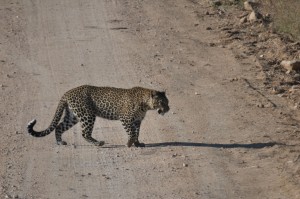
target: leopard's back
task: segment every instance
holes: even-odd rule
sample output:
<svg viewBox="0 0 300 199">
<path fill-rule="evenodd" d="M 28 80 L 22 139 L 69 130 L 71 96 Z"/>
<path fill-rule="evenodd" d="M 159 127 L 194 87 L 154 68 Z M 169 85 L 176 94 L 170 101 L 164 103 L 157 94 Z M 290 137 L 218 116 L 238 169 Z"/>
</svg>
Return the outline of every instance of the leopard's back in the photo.
<svg viewBox="0 0 300 199">
<path fill-rule="evenodd" d="M 94 114 L 100 117 L 112 120 L 119 120 L 121 116 L 128 114 L 143 103 L 142 99 L 136 97 L 136 93 L 132 89 L 128 89 L 109 87 L 99 87 L 93 86 L 85 85 L 73 89 L 66 93 L 63 97 L 67 102 L 72 110 L 79 111 L 83 111 L 86 106 L 92 108 Z M 144 96 L 148 91 L 148 96 L 151 91 L 148 89 L 141 89 L 141 91 L 144 92 Z"/>
</svg>

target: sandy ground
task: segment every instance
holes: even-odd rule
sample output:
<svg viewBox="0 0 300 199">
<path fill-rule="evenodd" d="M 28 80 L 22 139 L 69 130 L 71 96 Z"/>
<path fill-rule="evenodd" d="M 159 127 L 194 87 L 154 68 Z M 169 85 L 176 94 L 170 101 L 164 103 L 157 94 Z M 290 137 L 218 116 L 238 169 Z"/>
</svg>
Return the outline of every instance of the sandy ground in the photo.
<svg viewBox="0 0 300 199">
<path fill-rule="evenodd" d="M 231 49 L 214 44 L 220 38 L 220 34 L 214 29 L 219 23 L 216 17 L 205 14 L 210 5 L 205 1 L 171 0 L 162 1 L 140 0 L 105 0 L 101 1 L 63 0 L 0 0 L 0 72 L 1 96 L 0 183 L 0 198 L 40 199 L 109 198 L 169 198 L 175 199 L 208 198 L 250 198 L 300 198 L 299 185 L 294 177 L 299 175 L 299 156 L 295 159 L 295 154 L 299 153 L 299 141 L 291 138 L 298 128 L 297 121 L 292 116 L 283 99 L 264 92 L 259 69 L 253 57 L 238 60 Z M 72 128 L 64 135 L 64 140 L 68 141 L 68 146 L 57 146 L 53 133 L 44 138 L 32 138 L 26 131 L 26 123 L 35 117 L 38 122 L 34 129 L 39 130 L 45 129 L 50 123 L 59 100 L 65 91 L 83 84 L 129 88 L 135 86 L 140 86 L 161 90 L 166 89 L 171 109 L 169 113 L 163 117 L 154 112 L 149 112 L 142 125 L 141 140 L 147 144 L 145 148 L 125 148 L 126 134 L 119 122 L 97 119 L 94 129 L 94 137 L 107 143 L 102 147 L 96 147 L 89 144 L 81 137 L 81 130 L 79 125 Z"/>
</svg>

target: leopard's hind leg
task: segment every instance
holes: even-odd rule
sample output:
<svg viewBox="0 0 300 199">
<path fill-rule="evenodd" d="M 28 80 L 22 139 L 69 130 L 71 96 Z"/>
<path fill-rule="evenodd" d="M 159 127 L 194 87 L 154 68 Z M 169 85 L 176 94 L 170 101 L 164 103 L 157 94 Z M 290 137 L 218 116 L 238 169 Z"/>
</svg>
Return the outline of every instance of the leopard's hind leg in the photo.
<svg viewBox="0 0 300 199">
<path fill-rule="evenodd" d="M 88 103 L 88 99 L 82 99 L 84 100 L 79 100 L 72 103 L 70 103 L 70 108 L 73 112 L 76 117 L 77 117 L 79 122 L 80 122 L 82 129 L 82 135 L 85 139 L 87 141 L 97 146 L 101 146 L 104 145 L 104 141 L 98 141 L 92 137 L 92 133 L 94 125 L 96 118 L 95 109 L 92 103 Z"/>
<path fill-rule="evenodd" d="M 65 115 L 63 120 L 56 128 L 55 133 L 56 141 L 58 145 L 67 145 L 67 142 L 63 141 L 62 138 L 62 134 L 66 131 L 72 127 L 79 122 L 77 118 L 69 108 L 67 107 L 65 111 Z"/>
<path fill-rule="evenodd" d="M 90 115 L 86 115 L 81 118 L 80 117 L 80 121 L 82 128 L 82 135 L 85 139 L 87 141 L 97 146 L 101 146 L 104 145 L 104 141 L 99 141 L 95 139 L 92 137 L 92 133 L 96 116 L 94 115 L 88 114 Z"/>
</svg>

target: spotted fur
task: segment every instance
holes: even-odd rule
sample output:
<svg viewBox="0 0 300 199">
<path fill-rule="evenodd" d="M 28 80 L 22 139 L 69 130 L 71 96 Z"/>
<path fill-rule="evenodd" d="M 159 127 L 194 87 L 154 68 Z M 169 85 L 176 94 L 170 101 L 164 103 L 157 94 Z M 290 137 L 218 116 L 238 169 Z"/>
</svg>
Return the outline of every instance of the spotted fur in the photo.
<svg viewBox="0 0 300 199">
<path fill-rule="evenodd" d="M 66 92 L 61 99 L 59 103 L 53 119 L 50 125 L 46 130 L 38 132 L 32 129 L 37 120 L 33 120 L 27 124 L 28 133 L 35 137 L 43 137 L 49 134 L 54 130 L 57 144 L 62 145 L 68 144 L 62 140 L 62 134 L 80 121 L 82 129 L 82 136 L 89 142 L 95 145 L 100 146 L 104 145 L 104 141 L 98 141 L 92 137 L 92 132 L 96 116 L 111 120 L 120 120 L 122 123 L 128 134 L 128 139 L 127 146 L 130 147 L 133 145 L 137 147 L 145 147 L 144 143 L 140 143 L 138 139 L 141 123 L 144 118 L 147 111 L 150 110 L 157 110 L 159 114 L 163 114 L 169 111 L 168 100 L 164 92 L 161 92 L 149 89 L 139 87 L 135 87 L 130 89 L 125 89 L 109 87 L 99 87 L 84 85 Z M 64 112 L 64 118 L 60 123 L 60 121 Z"/>
</svg>

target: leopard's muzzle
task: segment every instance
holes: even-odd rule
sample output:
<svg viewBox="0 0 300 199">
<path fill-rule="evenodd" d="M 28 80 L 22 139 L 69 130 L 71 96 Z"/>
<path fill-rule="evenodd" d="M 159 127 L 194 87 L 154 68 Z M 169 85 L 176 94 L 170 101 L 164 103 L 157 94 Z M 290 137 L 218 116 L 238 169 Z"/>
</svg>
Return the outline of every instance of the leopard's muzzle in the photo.
<svg viewBox="0 0 300 199">
<path fill-rule="evenodd" d="M 168 107 L 170 106 L 165 106 L 167 107 L 162 107 L 157 109 L 158 113 L 161 115 L 163 115 L 168 112 L 170 108 Z"/>
</svg>

